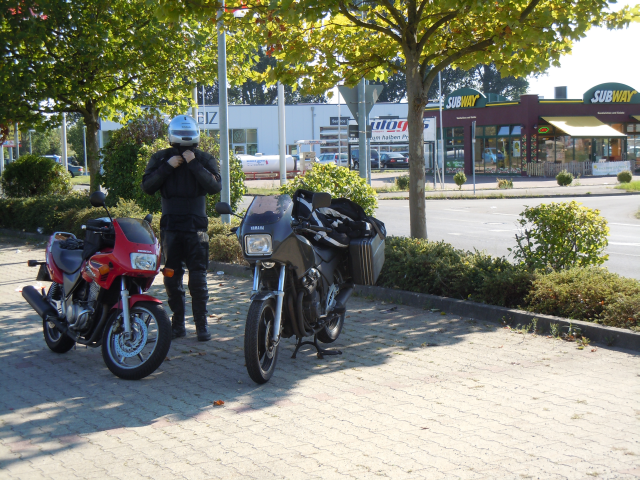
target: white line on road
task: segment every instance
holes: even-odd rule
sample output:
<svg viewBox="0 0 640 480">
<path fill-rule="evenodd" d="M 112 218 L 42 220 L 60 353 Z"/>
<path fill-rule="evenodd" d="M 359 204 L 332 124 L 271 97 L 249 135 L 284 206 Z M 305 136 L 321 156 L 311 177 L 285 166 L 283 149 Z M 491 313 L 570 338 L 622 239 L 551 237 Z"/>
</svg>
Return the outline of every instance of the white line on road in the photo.
<svg viewBox="0 0 640 480">
<path fill-rule="evenodd" d="M 615 242 L 609 242 L 610 245 L 627 246 L 640 246 L 640 243 L 633 243 Z"/>
<path fill-rule="evenodd" d="M 515 214 L 501 213 L 491 213 L 494 215 L 512 216 L 519 216 L 519 214 Z"/>
<path fill-rule="evenodd" d="M 640 227 L 640 225 L 636 224 L 617 223 L 610 222 L 609 225 L 613 225 L 626 226 Z"/>
<path fill-rule="evenodd" d="M 453 235 L 458 236 L 462 234 L 458 233 L 446 233 L 449 235 Z"/>
<path fill-rule="evenodd" d="M 513 232 L 513 230 L 496 229 L 493 229 L 488 231 L 492 232 Z"/>
<path fill-rule="evenodd" d="M 620 255 L 625 256 L 640 257 L 640 255 L 635 254 L 631 254 L 615 252 L 606 252 L 610 255 Z"/>
</svg>

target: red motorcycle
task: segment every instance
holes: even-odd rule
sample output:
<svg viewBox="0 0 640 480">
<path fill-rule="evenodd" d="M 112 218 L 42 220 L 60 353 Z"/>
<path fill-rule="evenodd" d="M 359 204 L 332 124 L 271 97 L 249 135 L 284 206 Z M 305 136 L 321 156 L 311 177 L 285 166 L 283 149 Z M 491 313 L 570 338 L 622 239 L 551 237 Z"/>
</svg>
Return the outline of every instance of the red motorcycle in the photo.
<svg viewBox="0 0 640 480">
<path fill-rule="evenodd" d="M 66 353 L 77 343 L 93 347 L 101 347 L 103 359 L 111 372 L 122 379 L 141 379 L 155 371 L 165 359 L 171 345 L 171 323 L 159 299 L 143 293 L 150 288 L 156 275 L 160 272 L 160 246 L 150 226 L 151 214 L 144 219 L 124 218 L 112 219 L 105 205 L 105 194 L 96 191 L 89 197 L 93 207 L 104 207 L 109 217 L 87 221 L 85 242 L 79 241 L 72 233 L 56 232 L 50 237 L 46 250 L 46 261 L 29 260 L 28 266 L 40 266 L 37 280 L 52 282 L 47 293 L 43 287 L 41 293 L 33 286 L 23 287 L 22 295 L 43 320 L 44 339 L 49 348 L 56 353 Z M 163 275 L 171 276 L 174 271 L 163 269 Z"/>
</svg>

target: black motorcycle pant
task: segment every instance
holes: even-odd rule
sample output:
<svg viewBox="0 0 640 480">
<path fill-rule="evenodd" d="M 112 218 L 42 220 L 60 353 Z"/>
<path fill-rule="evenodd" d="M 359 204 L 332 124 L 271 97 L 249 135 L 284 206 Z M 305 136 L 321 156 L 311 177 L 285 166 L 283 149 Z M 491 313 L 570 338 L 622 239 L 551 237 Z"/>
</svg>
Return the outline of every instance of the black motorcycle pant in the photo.
<svg viewBox="0 0 640 480">
<path fill-rule="evenodd" d="M 192 298 L 192 310 L 195 319 L 205 317 L 207 313 L 208 291 L 206 278 L 209 254 L 209 238 L 206 232 L 161 231 L 162 250 L 165 260 L 165 267 L 174 270 L 174 275 L 170 277 L 164 277 L 164 283 L 168 297 L 169 307 L 177 318 L 184 318 L 185 312 L 185 293 L 183 285 L 184 263 L 189 272 L 189 279 L 188 283 L 190 294 Z"/>
</svg>

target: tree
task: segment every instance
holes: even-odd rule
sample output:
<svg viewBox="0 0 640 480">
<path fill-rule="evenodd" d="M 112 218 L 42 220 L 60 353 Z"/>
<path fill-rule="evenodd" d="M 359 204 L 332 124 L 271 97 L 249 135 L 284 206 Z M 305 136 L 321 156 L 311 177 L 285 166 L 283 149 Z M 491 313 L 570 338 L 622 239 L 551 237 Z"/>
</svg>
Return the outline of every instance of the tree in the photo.
<svg viewBox="0 0 640 480">
<path fill-rule="evenodd" d="M 345 0 L 286 0 L 267 2 L 260 0 L 229 0 L 223 17 L 226 24 L 250 38 L 261 37 L 267 53 L 277 59 L 276 66 L 265 72 L 264 77 L 269 84 L 279 80 L 286 84 L 298 84 L 307 92 L 322 92 L 343 80 L 346 85 L 355 86 L 361 78 L 384 80 L 399 72 L 405 73 L 407 85 L 410 174 L 410 200 L 411 236 L 426 238 L 426 223 L 423 133 L 423 116 L 429 92 L 440 71 L 450 67 L 464 70 L 493 63 L 502 74 L 523 77 L 559 64 L 559 57 L 571 51 L 572 43 L 583 37 L 593 24 L 619 29 L 639 17 L 640 7 L 626 8 L 610 13 L 607 0 L 583 0 L 576 2 L 561 0 L 514 0 L 510 2 L 486 2 L 450 0 L 368 1 L 349 2 Z M 219 5 L 198 0 L 159 0 L 160 14 L 172 16 L 191 13 L 206 17 L 213 15 Z M 247 13 L 240 19 L 233 15 L 234 8 L 244 8 Z"/>
<path fill-rule="evenodd" d="M 81 114 L 87 129 L 87 150 L 92 189 L 98 189 L 99 156 L 97 135 L 100 118 L 122 121 L 140 112 L 140 108 L 160 109 L 169 114 L 185 111 L 190 103 L 193 82 L 206 80 L 216 71 L 215 22 L 180 22 L 161 23 L 154 14 L 155 6 L 143 0 L 15 0 L 12 6 L 5 0 L 0 10 L 0 51 L 3 67 L 0 71 L 0 97 L 3 105 L 0 111 L 0 125 L 18 121 L 23 125 L 59 125 L 62 112 Z M 241 79 L 253 60 L 242 52 L 252 50 L 246 39 L 232 38 L 229 42 L 230 69 L 234 78 Z"/>
<path fill-rule="evenodd" d="M 67 142 L 73 151 L 77 162 L 79 166 L 84 166 L 84 122 L 82 118 L 81 118 L 68 128 L 67 135 Z"/>
<path fill-rule="evenodd" d="M 228 90 L 228 103 L 233 104 L 264 105 L 277 104 L 277 85 L 267 86 L 266 81 L 256 81 L 248 78 L 245 82 L 239 85 L 231 86 Z M 285 84 L 285 103 L 289 104 L 308 103 L 327 103 L 327 98 L 323 93 L 319 94 L 306 94 L 299 89 L 294 90 L 292 86 Z M 262 75 L 267 69 L 275 66 L 276 62 L 275 58 L 265 55 L 262 48 L 258 48 L 256 53 L 258 60 L 251 71 Z M 205 87 L 205 98 L 206 104 L 219 104 L 219 90 L 218 83 L 216 82 L 211 86 Z M 198 100 L 199 104 L 203 104 L 201 88 L 198 92 Z"/>
</svg>

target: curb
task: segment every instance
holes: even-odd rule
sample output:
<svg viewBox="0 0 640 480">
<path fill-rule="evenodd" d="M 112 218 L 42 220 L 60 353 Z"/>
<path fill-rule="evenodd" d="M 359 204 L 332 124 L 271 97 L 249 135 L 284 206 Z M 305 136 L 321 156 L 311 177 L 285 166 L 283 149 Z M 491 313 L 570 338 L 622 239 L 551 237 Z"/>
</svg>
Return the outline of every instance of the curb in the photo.
<svg viewBox="0 0 640 480">
<path fill-rule="evenodd" d="M 579 328 L 584 336 L 595 342 L 602 344 L 631 350 L 640 351 L 640 333 L 636 333 L 629 330 L 613 327 L 609 327 L 589 322 L 568 319 L 549 315 L 537 314 L 526 311 L 432 295 L 373 286 L 363 286 L 357 285 L 355 292 L 362 296 L 370 296 L 390 302 L 421 308 L 436 308 L 459 315 L 493 323 L 502 321 L 508 325 L 529 325 L 537 318 L 537 329 L 542 332 L 550 332 L 552 324 L 558 324 L 563 331 L 567 331 L 570 325 Z"/>
<path fill-rule="evenodd" d="M 629 330 L 604 326 L 598 324 L 548 315 L 538 314 L 525 311 L 432 295 L 374 286 L 367 286 L 357 285 L 355 291 L 358 296 L 372 297 L 389 302 L 420 308 L 435 308 L 455 314 L 483 321 L 495 323 L 505 323 L 510 326 L 529 325 L 536 319 L 538 332 L 550 332 L 552 323 L 559 325 L 562 331 L 567 331 L 570 326 L 579 328 L 584 336 L 602 345 L 632 350 L 640 352 L 640 333 L 636 333 Z M 228 275 L 246 278 L 252 278 L 252 273 L 248 266 L 211 261 L 209 265 L 209 271 L 222 271 Z"/>
<path fill-rule="evenodd" d="M 432 195 L 426 195 L 425 200 L 480 200 L 487 199 L 492 200 L 540 198 L 553 198 L 598 197 L 627 196 L 640 195 L 640 192 L 623 192 L 625 193 L 607 194 L 574 194 L 538 195 L 534 194 L 528 195 L 515 195 L 489 194 L 484 196 L 481 194 L 474 196 L 473 195 L 457 196 L 452 195 L 450 196 L 444 195 L 440 196 Z M 377 200 L 408 200 L 410 197 L 385 197 L 379 196 Z"/>
</svg>

